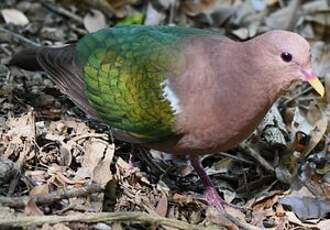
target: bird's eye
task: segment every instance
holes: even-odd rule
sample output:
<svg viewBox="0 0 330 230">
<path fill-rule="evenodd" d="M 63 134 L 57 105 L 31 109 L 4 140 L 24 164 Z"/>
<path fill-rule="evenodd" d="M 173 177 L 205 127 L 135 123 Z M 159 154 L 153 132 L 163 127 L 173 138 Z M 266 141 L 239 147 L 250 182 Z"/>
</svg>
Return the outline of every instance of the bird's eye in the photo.
<svg viewBox="0 0 330 230">
<path fill-rule="evenodd" d="M 283 52 L 282 54 L 281 52 L 281 57 L 283 61 L 288 62 L 290 62 L 292 59 L 292 55 L 291 54 L 287 52 Z"/>
</svg>

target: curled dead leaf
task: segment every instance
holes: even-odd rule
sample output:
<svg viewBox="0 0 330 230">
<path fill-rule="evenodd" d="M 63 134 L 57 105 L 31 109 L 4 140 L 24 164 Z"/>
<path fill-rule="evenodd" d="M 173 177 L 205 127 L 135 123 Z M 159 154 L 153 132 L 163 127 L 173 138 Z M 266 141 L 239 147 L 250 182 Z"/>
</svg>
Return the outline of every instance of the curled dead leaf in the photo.
<svg viewBox="0 0 330 230">
<path fill-rule="evenodd" d="M 26 205 L 24 209 L 24 211 L 25 215 L 30 216 L 40 216 L 44 214 L 42 210 L 40 209 L 39 208 L 36 204 L 31 198 Z"/>
<path fill-rule="evenodd" d="M 101 185 L 106 185 L 112 178 L 112 174 L 110 170 L 110 165 L 112 162 L 113 157 L 115 148 L 113 144 L 108 143 L 99 139 L 92 138 L 85 144 L 85 153 L 82 164 L 82 167 L 78 169 L 75 178 L 79 179 L 86 178 L 92 178 L 93 181 Z"/>
<path fill-rule="evenodd" d="M 187 14 L 191 16 L 194 16 L 207 10 L 212 8 L 217 2 L 216 0 L 196 0 L 198 1 L 190 0 L 186 0 L 182 3 L 181 7 L 183 11 Z"/>
<path fill-rule="evenodd" d="M 297 108 L 295 114 L 294 119 L 292 123 L 292 135 L 296 137 L 297 133 L 301 132 L 309 136 L 309 140 L 305 147 L 303 151 L 303 156 L 307 156 L 315 147 L 321 140 L 327 129 L 328 123 L 328 119 L 320 108 L 316 105 L 311 105 L 310 109 L 308 110 L 307 115 Z"/>
<path fill-rule="evenodd" d="M 167 213 L 168 206 L 168 202 L 167 197 L 165 193 L 164 192 L 161 198 L 158 202 L 156 207 L 155 212 L 159 215 L 163 217 L 165 217 Z"/>
<path fill-rule="evenodd" d="M 25 25 L 29 24 L 29 20 L 28 19 L 25 15 L 25 14 L 20 11 L 16 9 L 3 9 L 2 8 L 1 13 L 4 19 L 7 24 L 11 23 L 15 25 L 25 26 Z"/>
<path fill-rule="evenodd" d="M 92 8 L 88 14 L 87 13 L 83 20 L 83 23 L 87 31 L 91 33 L 97 31 L 106 27 L 107 26 L 106 21 L 106 19 L 103 13 L 100 11 L 93 9 Z"/>
<path fill-rule="evenodd" d="M 330 211 L 330 201 L 316 198 L 308 197 L 303 197 L 289 196 L 281 199 L 280 198 L 280 203 L 284 205 L 290 206 L 299 219 L 303 220 L 312 219 L 317 219 L 325 217 Z"/>
<path fill-rule="evenodd" d="M 49 193 L 49 188 L 48 184 L 44 184 L 36 186 L 31 189 L 30 194 L 31 196 L 36 195 L 45 195 Z"/>
</svg>

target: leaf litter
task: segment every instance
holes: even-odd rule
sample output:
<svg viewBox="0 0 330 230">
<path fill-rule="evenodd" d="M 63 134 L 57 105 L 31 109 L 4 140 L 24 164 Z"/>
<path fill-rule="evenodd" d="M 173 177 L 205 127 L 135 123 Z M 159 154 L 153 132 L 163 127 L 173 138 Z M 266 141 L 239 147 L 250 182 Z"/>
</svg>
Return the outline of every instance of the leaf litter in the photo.
<svg viewBox="0 0 330 230">
<path fill-rule="evenodd" d="M 131 218 L 132 210 L 150 214 L 148 221 L 129 220 L 139 224 L 132 224 L 114 221 L 87 221 L 50 224 L 49 222 L 39 225 L 40 229 L 178 229 L 170 225 L 154 223 L 155 219 L 166 218 L 185 229 L 212 227 L 230 229 L 253 228 L 293 229 L 300 228 L 328 229 L 330 172 L 329 143 L 329 64 L 329 25 L 330 9 L 326 0 L 306 1 L 255 0 L 179 1 L 99 0 L 95 1 L 55 0 L 44 1 L 30 0 L 4 0 L 0 5 L 1 11 L 0 26 L 0 124 L 0 185 L 0 210 L 0 214 L 5 220 L 26 216 L 49 217 L 59 218 L 83 213 L 87 216 L 103 212 L 127 212 L 127 218 Z M 66 99 L 44 74 L 28 72 L 6 67 L 13 53 L 25 47 L 39 45 L 56 45 L 75 40 L 87 33 L 120 23 L 157 25 L 161 24 L 184 25 L 217 30 L 237 40 L 247 40 L 260 33 L 273 29 L 284 29 L 293 30 L 305 36 L 312 43 L 313 65 L 316 72 L 325 82 L 328 99 L 320 99 L 307 85 L 299 83 L 277 102 L 264 121 L 243 145 L 229 151 L 203 157 L 203 164 L 214 183 L 223 193 L 225 200 L 249 208 L 245 213 L 235 210 L 226 210 L 234 219 L 220 217 L 212 208 L 208 208 L 202 197 L 203 189 L 195 173 L 186 160 L 155 151 L 150 151 L 142 147 L 113 140 L 109 127 L 91 120 Z"/>
</svg>

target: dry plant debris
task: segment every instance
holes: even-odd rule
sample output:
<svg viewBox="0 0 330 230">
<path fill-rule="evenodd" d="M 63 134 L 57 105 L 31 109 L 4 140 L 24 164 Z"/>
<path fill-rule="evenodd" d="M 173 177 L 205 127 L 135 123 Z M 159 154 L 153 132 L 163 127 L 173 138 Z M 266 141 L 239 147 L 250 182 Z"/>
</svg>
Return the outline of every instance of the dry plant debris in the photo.
<svg viewBox="0 0 330 230">
<path fill-rule="evenodd" d="M 330 16 L 330 2 L 325 0 L 217 0 L 152 1 L 130 0 L 49 0 L 45 1 L 31 0 L 2 0 L 0 4 L 0 144 L 0 229 L 33 226 L 39 229 L 247 229 L 271 228 L 276 229 L 328 229 L 330 205 L 330 141 L 328 125 L 329 120 L 330 60 L 329 38 Z M 76 40 L 84 34 L 117 24 L 182 25 L 217 30 L 237 40 L 246 40 L 260 33 L 274 29 L 285 29 L 299 32 L 312 43 L 313 65 L 318 75 L 323 79 L 327 89 L 327 98 L 319 99 L 309 87 L 303 84 L 298 84 L 276 103 L 255 133 L 241 146 L 226 153 L 218 153 L 203 157 L 203 163 L 214 182 L 222 191 L 226 201 L 247 207 L 248 211 L 244 213 L 227 209 L 228 217 L 219 217 L 213 209 L 208 209 L 201 197 L 203 191 L 195 174 L 185 160 L 137 146 L 113 140 L 109 127 L 90 120 L 59 92 L 43 73 L 32 73 L 8 67 L 9 60 L 16 51 L 29 46 L 56 45 Z"/>
</svg>

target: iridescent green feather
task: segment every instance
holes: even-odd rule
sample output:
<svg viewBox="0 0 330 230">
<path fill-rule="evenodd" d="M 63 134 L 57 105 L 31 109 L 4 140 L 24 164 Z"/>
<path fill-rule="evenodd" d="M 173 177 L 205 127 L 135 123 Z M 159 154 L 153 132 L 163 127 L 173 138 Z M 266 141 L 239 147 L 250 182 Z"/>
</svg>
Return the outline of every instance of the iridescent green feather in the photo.
<svg viewBox="0 0 330 230">
<path fill-rule="evenodd" d="M 95 33 L 87 35 L 79 41 L 76 47 L 78 59 L 83 68 L 86 86 L 86 96 L 101 118 L 112 126 L 126 131 L 133 135 L 148 141 L 156 141 L 173 134 L 175 121 L 175 112 L 171 107 L 170 102 L 164 98 L 163 83 L 169 75 L 178 75 L 183 70 L 185 59 L 182 51 L 184 39 L 190 36 L 214 34 L 212 32 L 188 28 L 157 26 L 120 26 L 109 29 L 105 29 Z"/>
</svg>

